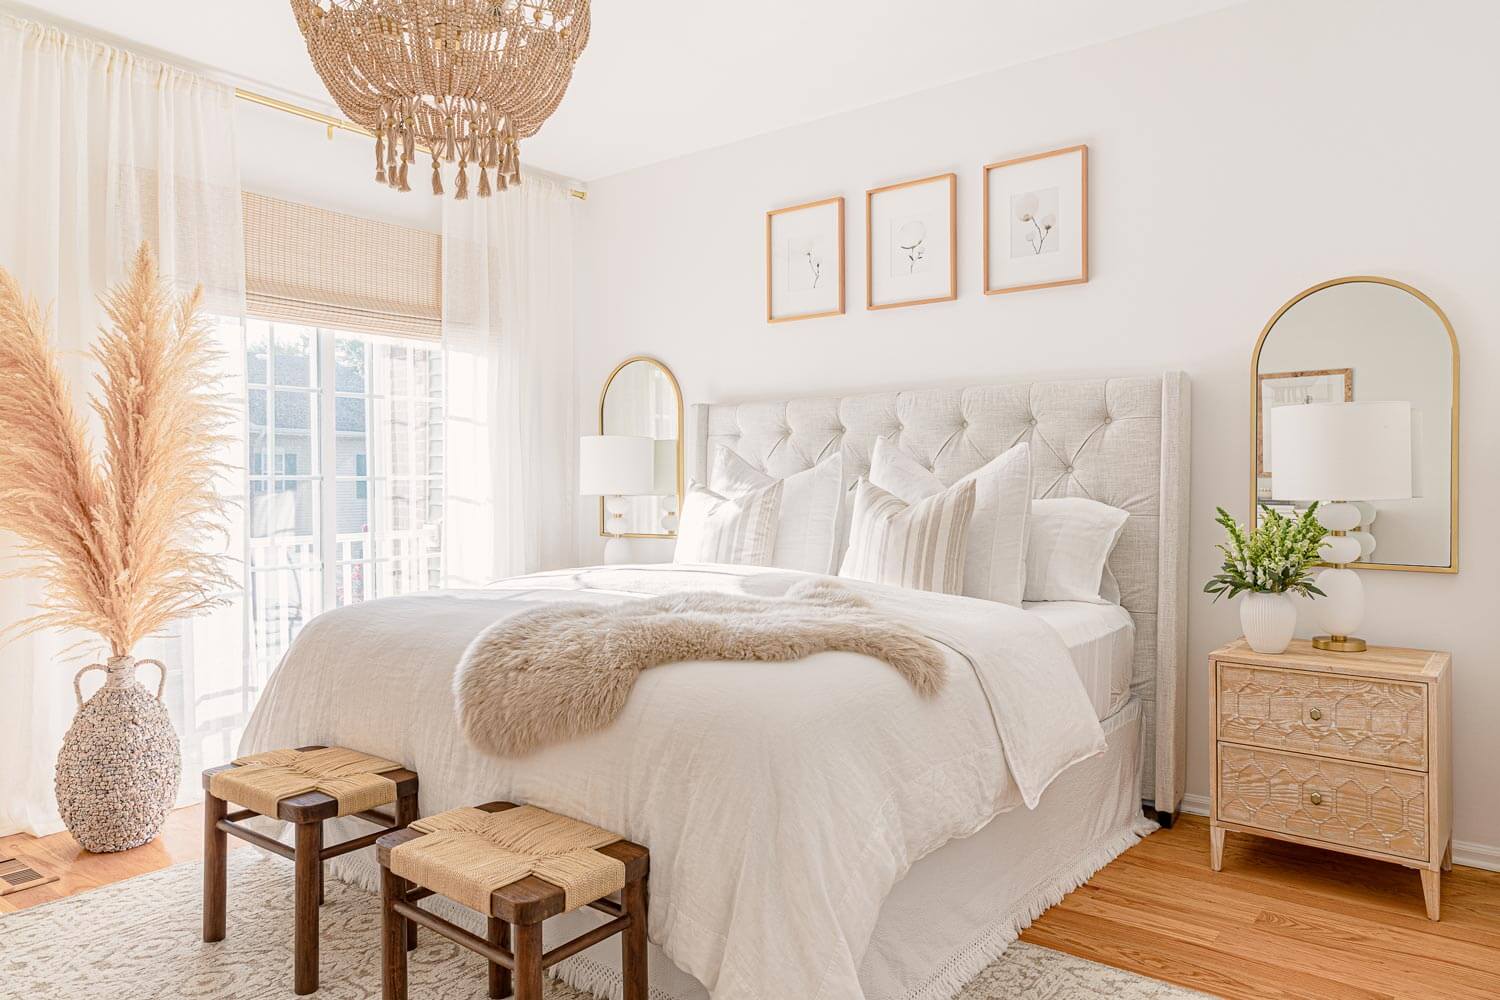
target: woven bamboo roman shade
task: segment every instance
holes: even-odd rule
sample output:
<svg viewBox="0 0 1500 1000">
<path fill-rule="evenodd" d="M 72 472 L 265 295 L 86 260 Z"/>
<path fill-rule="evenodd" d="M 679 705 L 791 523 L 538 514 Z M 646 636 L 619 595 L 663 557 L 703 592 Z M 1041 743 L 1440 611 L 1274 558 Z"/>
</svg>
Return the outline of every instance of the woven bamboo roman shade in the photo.
<svg viewBox="0 0 1500 1000">
<path fill-rule="evenodd" d="M 246 192 L 243 196 L 247 312 L 257 317 L 334 329 L 440 340 L 441 336 L 442 270 L 440 235 Z"/>
</svg>

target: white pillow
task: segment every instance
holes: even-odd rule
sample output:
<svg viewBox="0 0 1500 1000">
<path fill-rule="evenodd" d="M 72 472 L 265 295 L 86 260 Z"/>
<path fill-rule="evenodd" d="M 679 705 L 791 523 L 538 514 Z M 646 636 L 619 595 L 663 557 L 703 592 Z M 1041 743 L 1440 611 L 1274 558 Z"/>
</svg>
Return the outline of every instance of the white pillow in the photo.
<svg viewBox="0 0 1500 1000">
<path fill-rule="evenodd" d="M 856 485 L 849 546 L 840 571 L 842 577 L 949 594 L 961 594 L 965 544 L 975 505 L 975 484 L 970 480 L 910 505 L 862 478 Z"/>
<path fill-rule="evenodd" d="M 1031 461 L 1028 443 L 1021 442 L 959 481 L 976 484 L 976 506 L 969 530 L 962 591 L 964 595 L 1020 607 L 1026 587 L 1026 553 L 1031 503 Z M 910 504 L 946 489 L 938 477 L 884 437 L 877 440 L 871 459 L 870 482 Z"/>
<path fill-rule="evenodd" d="M 691 484 L 684 502 L 673 559 L 674 563 L 722 563 L 763 566 L 769 564 L 773 552 L 778 515 L 784 484 L 777 480 L 771 485 L 736 498 L 724 497 L 695 482 Z"/>
<path fill-rule="evenodd" d="M 842 490 L 842 457 L 836 454 L 808 469 L 785 478 L 773 553 L 769 565 L 781 568 L 823 574 L 834 572 L 834 552 Z M 754 468 L 732 449 L 719 444 L 715 450 L 710 484 L 723 496 L 738 497 L 778 481 Z"/>
<path fill-rule="evenodd" d="M 1025 601 L 1079 601 L 1095 603 L 1111 603 L 1101 596 L 1105 566 L 1128 519 L 1126 511 L 1086 498 L 1059 498 L 1032 500 Z"/>
</svg>

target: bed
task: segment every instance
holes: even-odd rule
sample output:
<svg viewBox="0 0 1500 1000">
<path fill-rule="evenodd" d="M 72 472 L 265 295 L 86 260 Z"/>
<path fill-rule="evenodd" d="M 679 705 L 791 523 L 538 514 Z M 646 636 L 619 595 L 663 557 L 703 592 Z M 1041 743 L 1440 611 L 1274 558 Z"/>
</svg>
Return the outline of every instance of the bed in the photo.
<svg viewBox="0 0 1500 1000">
<path fill-rule="evenodd" d="M 695 407 L 689 472 L 703 478 L 712 446 L 724 444 L 774 477 L 801 471 L 838 448 L 849 482 L 866 470 L 874 441 L 884 434 L 949 483 L 1021 439 L 1032 442 L 1036 496 L 1091 496 L 1130 514 L 1111 561 L 1122 604 L 1015 608 L 964 598 L 860 590 L 891 613 L 918 615 L 949 650 L 950 684 L 932 705 L 917 705 L 894 672 L 855 654 L 826 653 L 783 664 L 679 663 L 645 672 L 619 721 L 603 732 L 514 761 L 485 758 L 463 743 L 452 716 L 452 670 L 464 646 L 489 621 L 532 603 L 568 599 L 607 602 L 689 585 L 671 578 L 686 573 L 699 585 L 775 595 L 805 574 L 713 567 L 586 568 L 503 581 L 490 590 L 397 597 L 322 615 L 303 630 L 258 707 L 244 740 L 245 752 L 301 743 L 342 743 L 406 762 L 421 772 L 424 813 L 494 797 L 531 801 L 616 830 L 653 848 L 652 986 L 658 998 L 793 996 L 824 1000 L 949 998 L 1040 912 L 1147 831 L 1141 803 L 1168 818 L 1182 797 L 1184 755 L 1187 382 L 1180 373 Z M 612 949 L 595 947 L 558 967 L 563 979 L 606 996 L 622 995 Z M 334 863 L 335 875 L 372 887 L 370 860 L 353 854 Z M 570 932 L 595 918 L 585 910 L 558 918 Z"/>
</svg>

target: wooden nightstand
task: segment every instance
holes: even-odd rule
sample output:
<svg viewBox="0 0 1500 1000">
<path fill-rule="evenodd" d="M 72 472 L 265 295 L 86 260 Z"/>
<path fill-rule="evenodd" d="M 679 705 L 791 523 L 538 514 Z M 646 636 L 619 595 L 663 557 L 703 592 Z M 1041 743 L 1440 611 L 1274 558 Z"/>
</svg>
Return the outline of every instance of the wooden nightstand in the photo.
<svg viewBox="0 0 1500 1000">
<path fill-rule="evenodd" d="M 1451 776 L 1451 658 L 1449 653 L 1374 646 L 1364 653 L 1326 653 L 1296 639 L 1283 654 L 1259 654 L 1241 638 L 1211 653 L 1210 710 L 1214 722 L 1211 755 L 1211 860 L 1214 871 L 1221 870 L 1225 831 L 1250 833 L 1419 868 L 1429 919 L 1439 920 L 1441 871 L 1451 870 L 1452 793 Z"/>
</svg>

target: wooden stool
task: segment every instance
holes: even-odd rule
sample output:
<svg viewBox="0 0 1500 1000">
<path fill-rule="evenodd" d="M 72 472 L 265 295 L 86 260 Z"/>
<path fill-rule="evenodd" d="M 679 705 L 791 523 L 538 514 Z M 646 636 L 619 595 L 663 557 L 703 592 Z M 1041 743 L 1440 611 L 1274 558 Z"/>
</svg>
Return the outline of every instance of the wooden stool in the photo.
<svg viewBox="0 0 1500 1000">
<path fill-rule="evenodd" d="M 530 806 L 493 802 L 474 808 L 458 809 L 416 821 L 409 829 L 383 835 L 377 842 L 381 868 L 383 980 L 383 1000 L 407 1000 L 407 949 L 403 946 L 409 927 L 418 923 L 488 959 L 488 996 L 510 996 L 513 979 L 515 1000 L 543 1000 L 543 970 L 618 933 L 622 935 L 624 1000 L 647 1000 L 647 926 L 649 850 L 595 827 Z M 546 918 L 587 905 L 615 918 L 544 953 L 541 927 Z M 418 901 L 432 895 L 445 896 L 487 916 L 487 935 L 483 939 L 416 906 Z M 618 891 L 619 903 L 607 897 Z"/>
<path fill-rule="evenodd" d="M 203 941 L 216 942 L 225 939 L 227 833 L 295 861 L 294 988 L 298 996 L 318 990 L 318 908 L 323 902 L 323 861 L 369 846 L 386 833 L 403 829 L 417 817 L 418 775 L 399 764 L 346 749 L 314 746 L 252 755 L 203 772 L 204 811 Z M 329 847 L 323 845 L 323 820 L 351 815 L 382 827 L 373 833 Z M 295 848 L 237 824 L 259 814 L 295 824 Z M 406 948 L 415 948 L 415 926 L 411 926 Z M 231 801 L 248 807 L 229 813 L 227 803 Z M 394 803 L 393 813 L 378 811 L 377 807 Z"/>
</svg>

